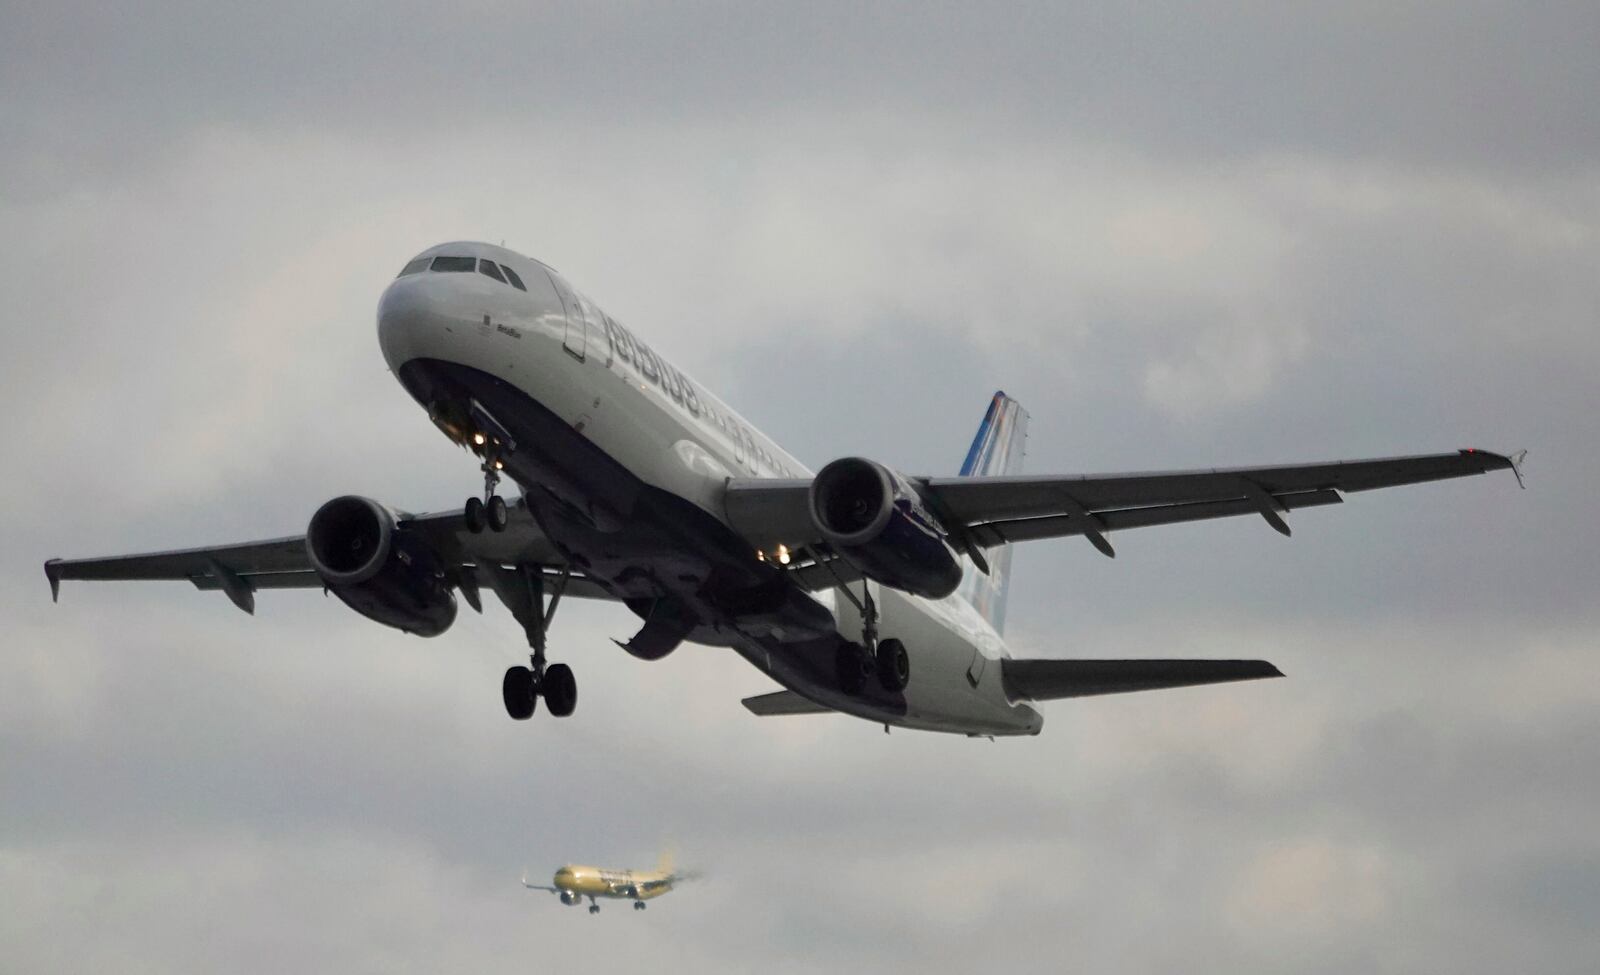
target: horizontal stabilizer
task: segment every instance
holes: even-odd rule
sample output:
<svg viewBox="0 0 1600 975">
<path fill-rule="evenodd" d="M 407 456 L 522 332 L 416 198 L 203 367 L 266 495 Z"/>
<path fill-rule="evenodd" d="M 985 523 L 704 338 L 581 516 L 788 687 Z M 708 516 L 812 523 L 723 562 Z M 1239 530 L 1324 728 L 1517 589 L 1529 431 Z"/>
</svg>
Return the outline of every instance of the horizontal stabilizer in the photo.
<svg viewBox="0 0 1600 975">
<path fill-rule="evenodd" d="M 764 716 L 831 713 L 832 709 L 816 703 L 792 691 L 786 690 L 742 699 L 743 705 L 755 715 Z"/>
<path fill-rule="evenodd" d="M 1082 660 L 1004 659 L 1001 663 L 1004 686 L 1013 700 L 1046 700 L 1159 689 L 1284 676 L 1273 664 L 1258 660 L 1141 659 L 1133 660 Z"/>
</svg>

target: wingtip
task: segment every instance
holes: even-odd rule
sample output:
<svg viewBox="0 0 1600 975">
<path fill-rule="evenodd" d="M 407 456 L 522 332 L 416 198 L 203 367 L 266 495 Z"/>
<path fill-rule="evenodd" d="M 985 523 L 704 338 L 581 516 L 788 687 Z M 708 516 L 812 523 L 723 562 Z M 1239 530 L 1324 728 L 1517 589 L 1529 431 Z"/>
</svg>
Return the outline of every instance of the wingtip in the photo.
<svg viewBox="0 0 1600 975">
<path fill-rule="evenodd" d="M 61 578 L 60 573 L 61 559 L 49 559 L 44 564 L 44 570 L 50 585 L 53 603 L 57 603 L 59 599 L 59 591 Z"/>
<path fill-rule="evenodd" d="M 1506 456 L 1520 487 L 1525 489 L 1523 466 L 1527 453 L 1527 449 L 1517 449 Z"/>
<path fill-rule="evenodd" d="M 1524 448 L 1503 453 L 1475 448 L 1462 448 L 1457 452 L 1467 458 L 1487 458 L 1490 462 L 1481 468 L 1480 472 L 1496 469 L 1510 468 L 1520 487 L 1525 488 L 1523 466 L 1528 451 Z"/>
</svg>

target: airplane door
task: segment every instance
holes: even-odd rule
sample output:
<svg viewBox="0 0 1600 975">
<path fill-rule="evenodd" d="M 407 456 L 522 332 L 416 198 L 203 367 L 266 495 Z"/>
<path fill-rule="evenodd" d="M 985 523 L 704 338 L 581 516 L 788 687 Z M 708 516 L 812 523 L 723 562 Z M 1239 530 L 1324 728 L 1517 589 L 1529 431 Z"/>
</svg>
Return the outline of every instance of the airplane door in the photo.
<svg viewBox="0 0 1600 975">
<path fill-rule="evenodd" d="M 565 349 L 580 361 L 584 360 L 586 352 L 587 310 L 584 300 L 574 295 L 568 312 L 564 343 Z"/>
<path fill-rule="evenodd" d="M 564 347 L 568 353 L 581 361 L 585 358 L 585 319 L 580 300 L 559 276 L 552 274 L 551 278 L 561 299 L 565 315 Z"/>
</svg>

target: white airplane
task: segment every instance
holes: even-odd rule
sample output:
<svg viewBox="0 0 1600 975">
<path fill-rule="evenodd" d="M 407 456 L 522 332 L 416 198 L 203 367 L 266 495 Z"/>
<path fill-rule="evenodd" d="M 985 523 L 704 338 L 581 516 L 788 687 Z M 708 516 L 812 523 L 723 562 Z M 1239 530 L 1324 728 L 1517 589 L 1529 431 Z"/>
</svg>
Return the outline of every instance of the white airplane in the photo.
<svg viewBox="0 0 1600 975">
<path fill-rule="evenodd" d="M 480 586 L 488 585 L 524 627 L 532 657 L 503 677 L 503 704 L 513 719 L 528 719 L 542 697 L 552 716 L 570 715 L 578 697 L 572 670 L 546 659 L 546 632 L 564 595 L 621 601 L 643 624 L 621 648 L 642 660 L 659 660 L 684 642 L 731 648 L 784 688 L 742 702 L 758 716 L 838 711 L 885 725 L 982 736 L 1037 734 L 1043 725 L 1033 701 L 1280 676 L 1269 662 L 1250 660 L 1059 660 L 1013 658 L 1001 636 L 1012 543 L 1079 534 L 1108 557 L 1114 530 L 1236 515 L 1258 515 L 1285 536 L 1287 511 L 1341 502 L 1344 493 L 1510 468 L 1521 482 L 1521 457 L 1470 449 L 1427 455 L 1302 465 L 1107 475 L 1020 476 L 1027 414 L 1004 393 L 995 393 L 956 477 L 908 476 L 864 457 L 838 459 L 813 473 L 580 293 L 552 268 L 503 248 L 481 243 L 447 243 L 429 249 L 405 265 L 378 304 L 378 341 L 392 373 L 443 434 L 480 458 L 484 492 L 456 510 L 416 515 L 356 495 L 333 498 L 314 512 L 305 534 L 248 543 L 127 556 L 46 562 L 53 599 L 65 579 L 181 579 L 224 594 L 248 613 L 260 589 L 321 588 L 377 622 L 425 637 L 443 633 L 456 618 L 456 592 L 481 613 Z M 514 480 L 520 495 L 512 504 L 495 492 L 502 478 Z"/>
</svg>

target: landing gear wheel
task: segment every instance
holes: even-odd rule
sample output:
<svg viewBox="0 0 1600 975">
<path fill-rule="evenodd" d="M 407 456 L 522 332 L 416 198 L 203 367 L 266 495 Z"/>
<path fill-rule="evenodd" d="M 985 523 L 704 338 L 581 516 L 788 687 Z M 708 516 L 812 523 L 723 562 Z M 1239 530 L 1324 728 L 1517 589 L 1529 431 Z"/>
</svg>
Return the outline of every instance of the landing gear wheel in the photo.
<svg viewBox="0 0 1600 975">
<path fill-rule="evenodd" d="M 863 688 L 867 678 L 873 673 L 875 666 L 873 659 L 859 644 L 842 641 L 836 655 L 836 666 L 839 683 L 845 693 L 853 696 L 859 693 Z"/>
<path fill-rule="evenodd" d="M 484 502 L 479 497 L 472 497 L 467 500 L 464 510 L 464 521 L 467 528 L 470 532 L 476 534 L 482 532 L 487 522 Z"/>
<path fill-rule="evenodd" d="M 588 910 L 590 914 L 595 914 L 599 913 L 600 908 L 598 904 L 591 904 Z"/>
<path fill-rule="evenodd" d="M 899 639 L 889 638 L 879 642 L 875 662 L 878 681 L 885 690 L 891 692 L 900 692 L 907 686 L 909 679 L 909 657 L 903 644 Z"/>
<path fill-rule="evenodd" d="M 634 910 L 643 910 L 646 908 L 646 904 L 642 901 L 634 901 Z"/>
<path fill-rule="evenodd" d="M 549 712 L 556 717 L 570 716 L 575 708 L 577 697 L 577 691 L 575 679 L 569 666 L 560 663 L 549 666 L 545 672 L 539 692 L 545 697 Z"/>
<path fill-rule="evenodd" d="M 495 495 L 490 497 L 485 507 L 486 520 L 489 528 L 495 532 L 503 532 L 508 524 L 508 512 L 506 502 L 502 497 Z"/>
<path fill-rule="evenodd" d="M 507 670 L 503 680 L 503 699 L 508 715 L 515 720 L 527 720 L 534 714 L 537 702 L 533 672 L 527 667 L 516 666 Z"/>
</svg>

